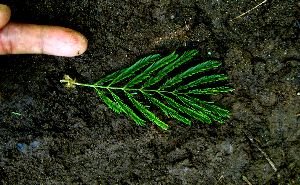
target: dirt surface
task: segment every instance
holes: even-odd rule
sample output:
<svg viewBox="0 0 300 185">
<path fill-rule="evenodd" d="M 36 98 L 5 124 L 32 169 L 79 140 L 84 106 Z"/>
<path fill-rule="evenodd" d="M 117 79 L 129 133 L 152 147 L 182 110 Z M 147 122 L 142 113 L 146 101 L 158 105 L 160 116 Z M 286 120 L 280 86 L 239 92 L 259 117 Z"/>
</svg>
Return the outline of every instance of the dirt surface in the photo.
<svg viewBox="0 0 300 185">
<path fill-rule="evenodd" d="M 38 55 L 21 55 L 1 56 L 0 83 L 1 100 L 0 105 L 0 176 L 2 184 L 251 184 L 300 184 L 300 163 L 299 159 L 300 129 L 300 37 L 300 4 L 298 0 L 281 1 L 277 0 L 270 0 L 243 16 L 233 19 L 262 2 L 249 0 L 229 1 L 214 0 L 210 1 L 172 0 L 151 1 L 147 0 L 134 1 L 130 0 L 122 1 L 116 0 L 98 1 L 84 0 L 68 1 L 17 0 L 4 2 L 12 8 L 12 21 L 63 26 L 79 31 L 89 39 L 88 50 L 81 56 L 72 58 Z M 212 59 L 224 62 L 216 72 L 229 74 L 229 79 L 220 84 L 236 88 L 233 92 L 220 94 L 210 97 L 211 101 L 231 112 L 231 117 L 223 124 L 217 123 L 207 124 L 194 120 L 191 127 L 163 115 L 158 109 L 153 108 L 154 113 L 166 121 L 170 125 L 166 132 L 149 121 L 146 126 L 139 126 L 124 114 L 118 114 L 109 109 L 92 88 L 82 87 L 67 89 L 59 81 L 66 73 L 79 82 L 93 84 L 106 75 L 129 66 L 144 56 L 157 53 L 166 55 L 176 50 L 180 53 L 190 49 L 199 49 L 198 62 Z"/>
</svg>

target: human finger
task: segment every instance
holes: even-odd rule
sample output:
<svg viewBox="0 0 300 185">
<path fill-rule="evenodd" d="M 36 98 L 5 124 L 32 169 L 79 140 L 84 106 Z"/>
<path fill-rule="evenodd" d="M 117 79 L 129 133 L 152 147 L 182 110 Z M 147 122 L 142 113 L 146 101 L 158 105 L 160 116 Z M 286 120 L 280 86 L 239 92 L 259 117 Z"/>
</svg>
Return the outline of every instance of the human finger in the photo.
<svg viewBox="0 0 300 185">
<path fill-rule="evenodd" d="M 64 27 L 43 25 L 27 24 L 10 22 L 0 30 L 0 55 L 13 54 L 42 54 L 71 57 L 79 55 L 85 52 L 87 48 L 87 40 L 82 34 L 78 32 Z"/>
<path fill-rule="evenodd" d="M 7 5 L 1 4 L 0 5 L 0 28 L 4 27 L 8 22 L 10 18 L 11 14 L 11 10 L 10 9 Z"/>
</svg>

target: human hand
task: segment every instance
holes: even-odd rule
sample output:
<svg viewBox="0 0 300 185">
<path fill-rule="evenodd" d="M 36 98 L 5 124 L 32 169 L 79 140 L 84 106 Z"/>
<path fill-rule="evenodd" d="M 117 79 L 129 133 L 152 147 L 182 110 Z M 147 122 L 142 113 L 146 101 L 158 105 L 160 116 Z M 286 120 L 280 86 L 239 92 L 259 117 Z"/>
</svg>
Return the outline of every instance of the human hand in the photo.
<svg viewBox="0 0 300 185">
<path fill-rule="evenodd" d="M 85 52 L 87 48 L 87 39 L 80 33 L 70 29 L 62 27 L 56 26 L 40 25 L 28 24 L 9 22 L 11 11 L 9 7 L 0 3 L 0 55 L 15 54 L 43 54 L 61 56 L 71 57 L 79 55 Z"/>
</svg>

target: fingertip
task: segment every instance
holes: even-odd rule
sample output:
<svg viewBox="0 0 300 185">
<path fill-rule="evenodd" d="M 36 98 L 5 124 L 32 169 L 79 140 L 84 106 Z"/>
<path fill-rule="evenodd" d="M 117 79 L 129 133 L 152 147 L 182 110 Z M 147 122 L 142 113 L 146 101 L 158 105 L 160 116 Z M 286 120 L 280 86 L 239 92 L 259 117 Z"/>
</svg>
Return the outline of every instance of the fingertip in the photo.
<svg viewBox="0 0 300 185">
<path fill-rule="evenodd" d="M 64 56 L 70 57 L 77 56 L 82 54 L 86 51 L 88 44 L 88 42 L 85 36 L 79 32 L 67 28 L 63 28 L 66 35 L 65 40 L 68 41 L 68 44 L 65 44 L 65 48 L 66 50 L 64 54 Z"/>
<path fill-rule="evenodd" d="M 10 18 L 11 14 L 11 10 L 10 9 L 7 5 L 1 4 L 0 5 L 0 28 L 4 27 L 8 22 Z"/>
<path fill-rule="evenodd" d="M 26 24 L 9 22 L 4 28 L 0 29 L 0 54 L 43 54 L 61 56 L 72 57 L 80 55 L 86 51 L 88 42 L 86 38 L 80 33 L 76 31 L 67 28 L 56 26 L 42 25 Z"/>
<path fill-rule="evenodd" d="M 75 33 L 75 37 L 79 38 L 78 39 L 77 44 L 78 49 L 77 50 L 77 54 L 75 53 L 77 55 L 73 55 L 75 56 L 83 54 L 87 49 L 88 43 L 88 41 L 86 37 L 82 34 L 76 31 L 74 31 Z"/>
<path fill-rule="evenodd" d="M 82 54 L 86 51 L 88 43 L 88 42 L 85 36 L 78 32 L 67 28 L 55 26 L 46 26 L 43 30 L 43 42 L 44 40 L 43 47 L 43 53 L 46 54 L 60 56 L 72 57 L 77 56 Z"/>
</svg>

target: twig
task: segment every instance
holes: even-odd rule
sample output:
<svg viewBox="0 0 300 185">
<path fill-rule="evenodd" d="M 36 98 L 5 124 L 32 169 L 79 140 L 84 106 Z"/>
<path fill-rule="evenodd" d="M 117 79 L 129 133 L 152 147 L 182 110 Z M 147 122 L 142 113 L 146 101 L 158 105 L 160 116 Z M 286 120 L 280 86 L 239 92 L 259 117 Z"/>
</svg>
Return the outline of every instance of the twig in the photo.
<svg viewBox="0 0 300 185">
<path fill-rule="evenodd" d="M 232 21 L 236 19 L 239 18 L 253 10 L 265 3 L 268 1 L 266 0 L 265 0 L 259 4 L 246 12 L 238 16 L 233 19 L 229 20 Z"/>
<path fill-rule="evenodd" d="M 255 143 L 253 139 L 248 136 L 249 135 L 244 132 L 245 134 L 253 145 L 255 145 L 260 152 L 262 153 L 269 163 L 275 172 L 277 171 L 277 167 L 276 169 L 275 165 L 267 155 L 258 145 L 258 144 Z"/>
<path fill-rule="evenodd" d="M 281 111 L 279 101 L 279 95 L 278 98 L 278 108 L 279 120 L 280 132 L 280 136 L 282 144 L 283 144 L 283 135 L 282 126 L 281 115 Z"/>
<path fill-rule="evenodd" d="M 262 148 L 261 150 L 258 146 L 256 146 L 261 152 L 265 157 L 269 163 L 272 167 L 275 172 L 277 171 L 277 167 L 276 169 L 275 165 L 267 155 L 263 150 L 262 152 Z"/>
<path fill-rule="evenodd" d="M 300 24 L 296 19 L 296 22 L 300 29 Z"/>
<path fill-rule="evenodd" d="M 242 176 L 242 178 L 248 185 L 252 185 L 248 180 L 246 176 Z"/>
</svg>

